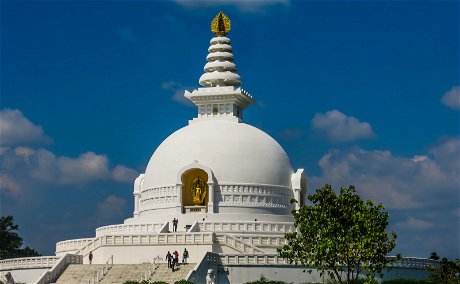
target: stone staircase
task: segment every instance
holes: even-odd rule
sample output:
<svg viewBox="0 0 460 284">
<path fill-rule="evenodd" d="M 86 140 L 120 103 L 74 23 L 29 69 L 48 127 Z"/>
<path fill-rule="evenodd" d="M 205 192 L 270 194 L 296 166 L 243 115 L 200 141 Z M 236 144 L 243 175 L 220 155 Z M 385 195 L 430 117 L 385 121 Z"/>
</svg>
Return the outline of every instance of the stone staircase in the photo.
<svg viewBox="0 0 460 284">
<path fill-rule="evenodd" d="M 112 268 L 108 272 L 104 278 L 98 283 L 105 284 L 114 283 L 121 284 L 125 282 L 130 280 L 135 281 L 141 277 L 149 268 L 151 264 L 146 263 L 144 264 L 114 264 Z"/>
<path fill-rule="evenodd" d="M 105 266 L 101 264 L 99 265 L 95 264 L 89 265 L 73 264 L 69 264 L 65 271 L 59 276 L 55 283 L 62 284 L 87 284 L 89 278 Z"/>
<path fill-rule="evenodd" d="M 191 264 L 191 263 L 184 265 L 181 264 L 173 273 L 172 270 L 167 268 L 167 264 L 165 263 L 159 265 L 152 276 L 150 282 L 161 281 L 163 281 L 169 283 L 173 283 L 182 279 L 185 279 L 190 270 L 194 268 L 196 264 Z"/>
<path fill-rule="evenodd" d="M 106 284 L 121 284 L 130 280 L 135 281 L 141 278 L 148 270 L 151 265 L 147 263 L 145 264 L 114 264 L 103 279 L 97 283 Z M 88 281 L 97 271 L 102 269 L 104 265 L 82 265 L 71 264 L 67 268 L 60 276 L 55 283 L 60 284 L 88 284 Z M 153 275 L 152 274 L 149 282 L 162 281 L 169 283 L 173 283 L 185 278 L 190 270 L 194 268 L 196 264 L 188 264 L 184 266 L 182 265 L 173 272 L 167 268 L 167 264 L 159 264 Z"/>
</svg>

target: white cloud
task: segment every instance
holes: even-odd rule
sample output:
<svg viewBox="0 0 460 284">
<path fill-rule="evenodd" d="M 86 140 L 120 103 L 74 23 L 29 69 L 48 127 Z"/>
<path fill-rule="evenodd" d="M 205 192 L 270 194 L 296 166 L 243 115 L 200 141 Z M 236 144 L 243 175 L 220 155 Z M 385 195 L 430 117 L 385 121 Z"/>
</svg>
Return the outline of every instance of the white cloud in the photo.
<svg viewBox="0 0 460 284">
<path fill-rule="evenodd" d="M 190 89 L 185 87 L 180 83 L 172 81 L 167 81 L 169 82 L 163 82 L 160 87 L 164 90 L 172 91 L 174 93 L 171 97 L 172 100 L 181 104 L 189 107 L 193 107 L 194 105 L 191 101 L 186 98 L 185 99 L 184 93 L 186 89 Z"/>
<path fill-rule="evenodd" d="M 122 165 L 117 165 L 111 172 L 109 168 L 109 161 L 107 156 L 94 153 L 95 152 L 85 152 L 74 158 L 65 156 L 57 156 L 53 153 L 43 148 L 35 149 L 24 147 L 15 147 L 17 148 L 6 150 L 3 155 L 4 170 L 8 177 L 8 184 L 10 189 L 12 183 L 19 185 L 27 183 L 28 185 L 33 184 L 37 185 L 42 184 L 68 186 L 75 186 L 82 185 L 99 180 L 104 180 L 111 179 L 117 182 L 133 182 L 138 173 L 134 170 Z M 19 186 L 14 189 L 26 188 L 23 186 Z"/>
<path fill-rule="evenodd" d="M 433 223 L 415 218 L 411 216 L 408 219 L 402 222 L 396 223 L 395 227 L 398 228 L 414 230 L 424 230 L 429 229 L 433 227 Z"/>
<path fill-rule="evenodd" d="M 104 179 L 109 177 L 108 160 L 105 155 L 98 155 L 92 152 L 87 152 L 82 154 L 75 158 L 64 156 L 57 156 L 53 153 L 43 148 L 35 149 L 24 147 L 17 147 L 8 151 L 3 154 L 4 166 L 4 170 L 16 184 L 21 184 L 28 181 L 32 184 L 37 183 L 61 185 L 80 185 L 97 180 Z"/>
<path fill-rule="evenodd" d="M 460 164 L 460 139 L 444 138 L 439 141 L 434 147 L 429 150 L 429 153 L 432 154 L 437 161 L 442 170 L 448 173 L 453 177 L 458 177 Z M 457 178 L 456 182 L 459 183 L 459 181 Z"/>
<path fill-rule="evenodd" d="M 1 190 L 8 195 L 17 198 L 21 196 L 22 192 L 21 186 L 11 179 L 7 174 L 1 173 L 0 174 L 0 190 Z"/>
<path fill-rule="evenodd" d="M 390 230 L 394 230 L 398 236 L 396 252 L 401 251 L 406 255 L 423 257 L 422 251 L 429 252 L 435 250 L 448 257 L 456 256 L 459 252 L 458 243 L 460 228 L 459 202 L 460 198 L 459 185 L 460 165 L 459 161 L 460 137 L 452 137 L 443 139 L 426 152 L 414 157 L 404 157 L 395 155 L 389 151 L 367 151 L 357 147 L 347 150 L 331 150 L 321 158 L 319 162 L 322 172 L 320 176 L 310 176 L 308 183 L 308 192 L 313 193 L 316 189 L 326 184 L 332 184 L 335 190 L 352 184 L 356 186 L 359 195 L 366 199 L 370 199 L 378 203 L 383 203 L 390 215 Z"/>
<path fill-rule="evenodd" d="M 0 131 L 1 137 L 0 141 L 1 145 L 18 145 L 37 144 L 50 143 L 51 139 L 45 135 L 43 129 L 39 126 L 34 124 L 25 117 L 22 112 L 16 109 L 6 109 L 8 108 L 0 110 Z"/>
<path fill-rule="evenodd" d="M 411 160 L 415 162 L 422 162 L 428 160 L 429 160 L 428 156 L 424 155 L 417 155 L 415 156 L 411 159 Z"/>
<path fill-rule="evenodd" d="M 235 7 L 242 12 L 255 13 L 263 12 L 267 8 L 276 5 L 282 5 L 286 6 L 290 5 L 290 0 L 212 0 L 206 1 L 184 0 L 175 0 L 175 2 L 182 6 L 186 8 L 191 8 L 214 7 L 218 6 L 219 7 L 227 5 Z"/>
<path fill-rule="evenodd" d="M 448 107 L 453 109 L 458 110 L 460 109 L 460 86 L 453 86 L 452 89 L 445 93 L 441 99 L 442 104 L 446 105 Z"/>
<path fill-rule="evenodd" d="M 118 219 L 124 217 L 124 213 L 126 204 L 126 201 L 123 199 L 113 195 L 109 195 L 103 202 L 98 205 L 97 216 L 99 223 L 106 224 Z"/>
<path fill-rule="evenodd" d="M 367 139 L 374 138 L 375 135 L 370 124 L 366 122 L 361 122 L 356 118 L 352 116 L 348 116 L 337 110 L 332 110 L 325 113 L 316 113 L 312 119 L 311 124 L 314 130 L 323 135 L 332 142 L 348 142 L 360 139 Z"/>
<path fill-rule="evenodd" d="M 372 199 L 383 203 L 390 208 L 405 209 L 438 206 L 442 204 L 449 204 L 458 200 L 459 168 L 459 157 L 460 145 L 459 137 L 445 139 L 428 151 L 434 155 L 432 159 L 418 159 L 394 156 L 390 151 L 367 151 L 357 147 L 347 151 L 342 150 L 332 150 L 321 158 L 319 165 L 323 171 L 322 176 L 311 177 L 310 182 L 314 185 L 314 189 L 328 183 L 335 185 L 336 187 L 354 184 L 365 198 Z M 423 158 L 428 155 L 419 155 Z"/>
<path fill-rule="evenodd" d="M 136 170 L 129 168 L 126 167 L 122 165 L 117 165 L 112 171 L 111 175 L 114 180 L 118 182 L 132 182 L 136 179 L 139 174 Z"/>
<path fill-rule="evenodd" d="M 20 196 L 24 190 L 34 190 L 35 188 L 46 187 L 50 185 L 59 186 L 79 186 L 100 180 L 107 180 L 111 179 L 116 182 L 133 182 L 138 173 L 134 170 L 122 165 L 118 165 L 111 171 L 109 167 L 109 160 L 107 156 L 99 154 L 89 151 L 81 154 L 77 157 L 59 156 L 48 150 L 43 148 L 36 148 L 29 146 L 5 146 L 0 148 L 0 153 L 2 160 L 2 170 L 0 187 L 11 196 L 16 197 Z M 41 127 L 35 125 L 31 122 L 18 110 L 5 109 L 1 111 L 2 117 L 2 144 L 4 139 L 8 144 L 23 143 L 35 141 L 49 141 L 50 139 L 44 135 Z M 19 131 L 15 128 L 20 128 L 23 130 Z"/>
<path fill-rule="evenodd" d="M 87 153 L 80 154 L 78 158 L 60 157 L 56 159 L 57 167 L 59 171 L 59 183 L 64 184 L 75 184 L 86 183 L 90 181 L 100 179 L 106 179 L 109 175 L 108 162 L 108 158 L 104 155 L 98 155 L 92 152 L 85 152 Z"/>
</svg>

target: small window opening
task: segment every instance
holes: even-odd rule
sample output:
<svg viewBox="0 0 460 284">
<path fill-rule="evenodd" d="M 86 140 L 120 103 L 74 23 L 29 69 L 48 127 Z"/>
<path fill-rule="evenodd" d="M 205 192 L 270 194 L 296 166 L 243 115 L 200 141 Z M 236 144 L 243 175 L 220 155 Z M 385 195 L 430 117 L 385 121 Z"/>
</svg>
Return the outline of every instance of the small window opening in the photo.
<svg viewBox="0 0 460 284">
<path fill-rule="evenodd" d="M 218 113 L 218 108 L 217 107 L 213 107 L 213 115 L 217 115 Z"/>
</svg>

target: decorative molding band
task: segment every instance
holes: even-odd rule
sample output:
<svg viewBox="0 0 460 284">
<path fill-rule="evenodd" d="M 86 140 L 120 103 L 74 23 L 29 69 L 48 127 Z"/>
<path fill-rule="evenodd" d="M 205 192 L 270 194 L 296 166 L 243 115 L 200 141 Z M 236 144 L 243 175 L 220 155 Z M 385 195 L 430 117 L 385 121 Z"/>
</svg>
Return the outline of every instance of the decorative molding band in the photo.
<svg viewBox="0 0 460 284">
<path fill-rule="evenodd" d="M 180 191 L 181 186 L 175 185 L 170 185 L 168 186 L 158 187 L 147 189 L 142 189 L 141 191 L 141 195 L 142 199 L 146 198 L 159 197 L 172 196 L 177 195 L 178 191 L 179 189 Z"/>
<path fill-rule="evenodd" d="M 150 224 L 122 224 L 100 227 L 96 229 L 96 238 L 103 235 L 124 234 L 131 234 L 154 233 L 158 233 L 161 228 L 165 223 L 152 223 Z"/>
<path fill-rule="evenodd" d="M 254 207 L 277 208 L 291 208 L 290 199 L 293 198 L 293 193 L 291 188 L 279 186 L 247 184 L 220 184 L 214 186 L 214 202 L 219 204 L 216 206 L 229 207 Z M 178 197 L 182 186 L 178 185 L 168 185 L 168 186 L 145 189 L 141 191 L 139 206 L 139 212 L 152 209 L 169 208 L 175 207 L 180 201 Z"/>
<path fill-rule="evenodd" d="M 56 253 L 71 252 L 77 251 L 88 244 L 88 243 L 92 242 L 94 238 L 86 238 L 84 239 L 75 239 L 63 241 L 56 243 Z"/>
<path fill-rule="evenodd" d="M 239 232 L 243 231 L 246 233 L 264 233 L 279 234 L 283 234 L 287 232 L 293 232 L 296 230 L 293 223 L 288 223 L 262 222 L 199 222 L 200 231 L 204 232 L 208 231 L 213 232 Z"/>
<path fill-rule="evenodd" d="M 287 187 L 277 186 L 264 185 L 260 185 L 232 184 L 219 184 L 219 188 L 222 194 L 231 194 L 233 193 L 258 195 L 260 196 L 264 195 L 273 196 L 288 196 L 288 197 L 292 196 L 292 189 Z"/>
<path fill-rule="evenodd" d="M 160 187 L 142 190 L 140 198 L 140 203 L 139 207 L 140 211 L 163 208 L 168 207 L 173 207 L 179 202 L 178 197 L 181 186 L 174 185 L 176 186 L 170 186 Z"/>
<path fill-rule="evenodd" d="M 290 208 L 290 200 L 293 196 L 292 193 L 292 189 L 286 187 L 262 185 L 252 185 L 230 184 L 219 185 L 218 190 L 216 193 L 216 198 L 218 205 L 223 207 L 228 206 L 255 207 L 284 208 Z"/>
</svg>

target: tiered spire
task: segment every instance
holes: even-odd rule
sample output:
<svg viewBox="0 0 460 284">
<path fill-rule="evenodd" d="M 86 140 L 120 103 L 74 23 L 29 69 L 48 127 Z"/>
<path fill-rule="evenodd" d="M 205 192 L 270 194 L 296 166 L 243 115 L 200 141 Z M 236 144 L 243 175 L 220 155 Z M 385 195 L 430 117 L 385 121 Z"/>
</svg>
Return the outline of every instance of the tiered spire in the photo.
<svg viewBox="0 0 460 284">
<path fill-rule="evenodd" d="M 241 78 L 236 72 L 236 66 L 233 62 L 233 56 L 231 42 L 229 38 L 224 36 L 231 30 L 231 24 L 229 18 L 224 13 L 220 12 L 213 20 L 211 24 L 211 30 L 216 36 L 210 40 L 211 45 L 208 50 L 209 54 L 206 58 L 208 62 L 204 68 L 205 73 L 200 77 L 199 81 L 200 85 L 207 87 L 224 86 L 239 86 L 241 83 Z"/>
<path fill-rule="evenodd" d="M 240 77 L 236 72 L 236 66 L 233 62 L 233 57 L 230 38 L 225 37 L 230 30 L 230 21 L 226 15 L 221 12 L 214 18 L 211 24 L 211 30 L 216 36 L 211 41 L 211 45 L 208 50 L 207 63 L 204 68 L 205 73 L 200 78 L 199 82 L 203 87 L 190 92 L 186 90 L 184 96 L 195 104 L 198 108 L 198 115 L 189 123 L 199 122 L 209 120 L 224 120 L 236 122 L 243 122 L 243 111 L 246 107 L 254 102 L 252 96 L 244 90 L 238 87 L 241 83 Z"/>
</svg>

